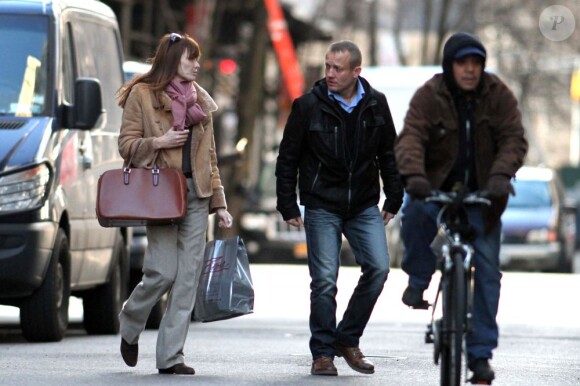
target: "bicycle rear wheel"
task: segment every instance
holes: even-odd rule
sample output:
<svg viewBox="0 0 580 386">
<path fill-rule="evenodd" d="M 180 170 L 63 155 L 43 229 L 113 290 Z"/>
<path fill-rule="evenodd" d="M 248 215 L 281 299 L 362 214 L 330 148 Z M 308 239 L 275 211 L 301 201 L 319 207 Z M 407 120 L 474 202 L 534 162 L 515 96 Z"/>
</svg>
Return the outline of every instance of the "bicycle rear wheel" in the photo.
<svg viewBox="0 0 580 386">
<path fill-rule="evenodd" d="M 459 252 L 453 254 L 453 266 L 451 274 L 448 278 L 447 285 L 443 287 L 443 323 L 440 371 L 441 377 L 441 385 L 450 386 L 457 386 L 461 384 L 462 362 L 462 350 L 464 330 L 465 314 L 465 275 L 463 267 L 463 255 Z"/>
</svg>

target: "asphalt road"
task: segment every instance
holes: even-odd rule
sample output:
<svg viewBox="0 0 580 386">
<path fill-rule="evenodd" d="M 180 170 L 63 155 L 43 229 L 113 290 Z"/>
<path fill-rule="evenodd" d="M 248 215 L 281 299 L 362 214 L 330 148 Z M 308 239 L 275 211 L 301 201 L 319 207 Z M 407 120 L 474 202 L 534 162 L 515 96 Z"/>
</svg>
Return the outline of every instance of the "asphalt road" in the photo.
<svg viewBox="0 0 580 386">
<path fill-rule="evenodd" d="M 438 368 L 432 362 L 432 346 L 423 343 L 425 326 L 430 317 L 429 311 L 408 310 L 399 300 L 406 283 L 406 276 L 401 270 L 393 270 L 361 342 L 361 349 L 376 363 L 375 375 L 364 375 L 352 371 L 341 358 L 336 358 L 339 377 L 315 377 L 309 375 L 311 359 L 308 349 L 308 311 L 309 281 L 307 269 L 304 265 L 252 265 L 252 273 L 256 294 L 255 313 L 227 321 L 202 324 L 192 322 L 185 350 L 186 362 L 197 369 L 194 377 L 158 375 L 155 366 L 155 348 L 156 332 L 148 330 L 141 335 L 139 364 L 134 368 L 125 367 L 118 352 L 120 336 L 88 336 L 80 326 L 82 311 L 79 300 L 72 302 L 70 314 L 73 322 L 68 335 L 62 342 L 38 344 L 24 341 L 18 328 L 17 310 L 9 307 L 0 307 L 0 385 L 154 385 L 161 384 L 236 385 L 438 385 Z M 495 385 L 580 385 L 580 313 L 575 294 L 580 293 L 580 275 L 525 273 L 504 273 L 498 319 L 501 330 L 500 345 L 492 362 L 497 374 Z M 341 268 L 338 299 L 339 315 L 343 311 L 359 276 L 357 268 Z"/>
</svg>

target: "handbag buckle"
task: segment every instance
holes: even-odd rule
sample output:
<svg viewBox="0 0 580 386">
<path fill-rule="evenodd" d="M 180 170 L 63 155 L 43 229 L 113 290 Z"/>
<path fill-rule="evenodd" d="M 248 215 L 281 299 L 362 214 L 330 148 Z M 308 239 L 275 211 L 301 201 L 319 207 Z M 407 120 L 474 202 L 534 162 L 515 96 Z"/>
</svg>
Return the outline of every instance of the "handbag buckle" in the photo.
<svg viewBox="0 0 580 386">
<path fill-rule="evenodd" d="M 160 172 L 158 168 L 156 167 L 155 166 L 152 170 L 153 180 L 153 184 L 154 186 L 158 186 L 159 182 L 159 174 Z"/>
<path fill-rule="evenodd" d="M 128 185 L 129 183 L 129 175 L 131 172 L 131 171 L 130 167 L 124 167 L 123 170 L 123 180 L 125 185 Z"/>
</svg>

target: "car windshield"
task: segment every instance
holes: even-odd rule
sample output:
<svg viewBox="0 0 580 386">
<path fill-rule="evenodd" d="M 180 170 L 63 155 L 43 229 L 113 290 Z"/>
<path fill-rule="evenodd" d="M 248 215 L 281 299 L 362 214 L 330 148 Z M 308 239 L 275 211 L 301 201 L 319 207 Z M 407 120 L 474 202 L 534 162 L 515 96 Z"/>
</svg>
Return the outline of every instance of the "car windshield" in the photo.
<svg viewBox="0 0 580 386">
<path fill-rule="evenodd" d="M 48 61 L 48 17 L 42 16 L 30 16 L 0 15 L 0 52 L 4 52 L 0 57 L 0 116 L 29 116 L 40 115 L 44 110 L 47 97 Z"/>
<path fill-rule="evenodd" d="M 549 185 L 548 181 L 523 180 L 518 180 L 516 179 L 514 184 L 516 195 L 514 196 L 510 196 L 508 206 L 512 208 L 546 207 L 551 206 L 552 202 Z"/>
</svg>

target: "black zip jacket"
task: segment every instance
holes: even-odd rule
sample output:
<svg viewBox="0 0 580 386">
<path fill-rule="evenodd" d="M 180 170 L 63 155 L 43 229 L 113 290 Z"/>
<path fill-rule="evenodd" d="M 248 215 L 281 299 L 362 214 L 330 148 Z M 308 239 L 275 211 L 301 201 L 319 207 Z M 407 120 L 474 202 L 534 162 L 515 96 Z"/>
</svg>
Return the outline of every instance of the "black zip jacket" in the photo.
<svg viewBox="0 0 580 386">
<path fill-rule="evenodd" d="M 344 118 L 339 106 L 329 98 L 325 79 L 317 81 L 312 90 L 294 101 L 280 145 L 276 168 L 277 209 L 285 220 L 300 217 L 296 191 L 297 182 L 300 194 L 300 203 L 306 207 L 322 208 L 347 218 L 351 217 L 363 210 L 379 203 L 380 195 L 379 174 L 383 182 L 383 188 L 386 198 L 382 209 L 394 214 L 402 207 L 403 188 L 396 166 L 393 148 L 396 137 L 396 133 L 387 101 L 385 95 L 372 88 L 366 80 L 359 76 L 365 90 L 365 95 L 359 103 L 354 136 L 354 144 L 346 145 L 347 132 Z M 347 148 L 352 148 L 352 154 L 348 153 Z"/>
</svg>

